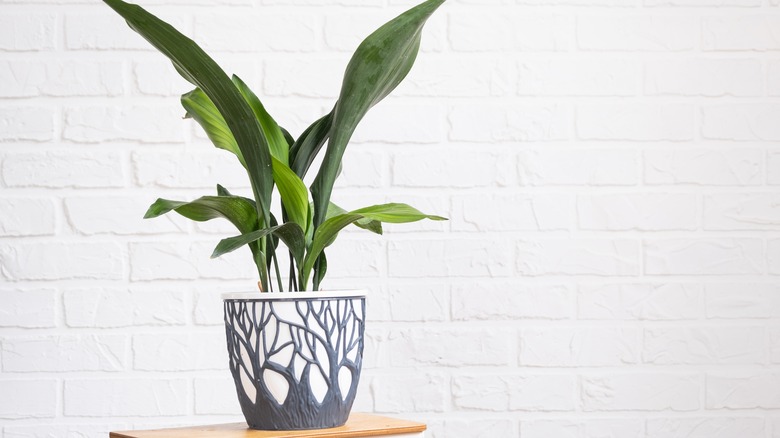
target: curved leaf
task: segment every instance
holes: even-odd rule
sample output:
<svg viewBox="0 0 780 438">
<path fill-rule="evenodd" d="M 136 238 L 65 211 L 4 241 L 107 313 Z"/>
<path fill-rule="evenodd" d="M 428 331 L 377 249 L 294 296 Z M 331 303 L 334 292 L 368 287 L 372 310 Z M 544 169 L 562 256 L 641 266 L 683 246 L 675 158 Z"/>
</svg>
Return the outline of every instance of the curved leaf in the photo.
<svg viewBox="0 0 780 438">
<path fill-rule="evenodd" d="M 230 152 L 236 155 L 243 167 L 247 167 L 237 143 L 224 118 L 219 112 L 214 104 L 200 88 L 197 88 L 181 96 L 181 103 L 187 112 L 186 117 L 191 117 L 202 127 L 208 137 L 216 147 Z"/>
<path fill-rule="evenodd" d="M 225 72 L 195 42 L 183 35 L 170 25 L 151 14 L 139 6 L 119 0 L 103 0 L 127 21 L 128 25 L 172 61 L 177 71 L 186 79 L 198 87 L 208 96 L 225 119 L 237 143 L 245 162 L 257 203 L 258 215 L 269 224 L 270 206 L 272 187 L 272 166 L 268 143 L 252 110 Z"/>
<path fill-rule="evenodd" d="M 273 157 L 273 175 L 281 197 L 283 205 L 287 214 L 292 221 L 296 223 L 305 231 L 308 227 L 308 223 L 307 218 L 309 214 L 309 209 L 308 192 L 304 183 L 288 166 Z"/>
<path fill-rule="evenodd" d="M 245 245 L 249 244 L 270 235 L 275 236 L 282 240 L 289 249 L 297 263 L 302 263 L 304 250 L 304 234 L 302 229 L 294 222 L 287 222 L 285 224 L 251 232 L 221 240 L 215 248 L 212 254 L 211 258 L 215 258 L 240 248 Z"/>
<path fill-rule="evenodd" d="M 318 153 L 327 140 L 332 124 L 332 111 L 316 121 L 305 130 L 293 145 L 290 150 L 291 169 L 301 178 L 305 176 Z"/>
<path fill-rule="evenodd" d="M 280 161 L 286 165 L 288 164 L 288 154 L 289 146 L 287 140 L 283 132 L 277 123 L 266 110 L 264 106 L 254 92 L 237 76 L 233 75 L 232 80 L 251 108 L 259 123 L 268 142 L 269 149 L 272 157 Z"/>
<path fill-rule="evenodd" d="M 158 199 L 150 206 L 145 215 L 145 219 L 157 217 L 172 211 L 176 212 L 192 220 L 202 222 L 217 218 L 223 218 L 228 220 L 242 233 L 248 233 L 257 229 L 259 223 L 255 207 L 250 201 L 245 198 L 234 196 L 205 196 L 191 202 L 174 201 L 163 199 Z"/>
<path fill-rule="evenodd" d="M 323 163 L 311 188 L 315 205 L 314 226 L 319 226 L 324 220 L 338 168 L 347 145 L 357 125 L 369 109 L 385 97 L 406 77 L 414 62 L 420 45 L 422 28 L 429 17 L 446 0 L 429 0 L 401 14 L 381 27 L 365 39 L 357 49 L 347 67 L 338 101 L 334 109 L 333 124 Z"/>
<path fill-rule="evenodd" d="M 383 233 L 382 225 L 380 221 L 373 220 L 373 219 L 364 218 L 354 222 L 354 225 L 365 230 L 370 231 L 376 234 L 382 235 Z M 327 215 L 326 220 L 331 217 L 341 214 L 347 213 L 347 211 L 334 203 L 330 202 Z"/>
</svg>

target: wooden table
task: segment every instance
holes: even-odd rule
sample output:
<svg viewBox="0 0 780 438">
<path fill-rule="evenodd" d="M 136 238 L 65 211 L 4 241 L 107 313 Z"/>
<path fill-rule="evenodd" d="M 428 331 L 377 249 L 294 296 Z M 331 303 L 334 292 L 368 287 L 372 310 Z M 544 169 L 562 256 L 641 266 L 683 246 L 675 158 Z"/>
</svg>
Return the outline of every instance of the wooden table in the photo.
<svg viewBox="0 0 780 438">
<path fill-rule="evenodd" d="M 110 433 L 110 438 L 330 438 L 336 437 L 343 438 L 372 437 L 379 436 L 413 438 L 424 438 L 425 424 L 364 413 L 352 413 L 347 423 L 343 426 L 335 428 L 299 431 L 264 431 L 248 429 L 246 423 L 237 423 L 191 427 L 138 431 L 123 431 Z"/>
</svg>

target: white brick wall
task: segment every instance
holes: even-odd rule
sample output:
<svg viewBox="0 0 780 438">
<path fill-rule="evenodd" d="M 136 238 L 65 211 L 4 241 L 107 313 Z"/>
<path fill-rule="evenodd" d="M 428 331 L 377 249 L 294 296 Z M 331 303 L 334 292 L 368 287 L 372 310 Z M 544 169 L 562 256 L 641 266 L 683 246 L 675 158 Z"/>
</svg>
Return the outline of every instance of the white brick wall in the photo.
<svg viewBox="0 0 780 438">
<path fill-rule="evenodd" d="M 426 421 L 432 438 L 780 438 L 780 12 L 779 0 L 449 0 L 428 25 L 417 66 L 389 100 L 372 110 L 350 146 L 335 198 L 349 208 L 394 200 L 450 217 L 450 222 L 389 226 L 384 238 L 349 230 L 330 252 L 328 288 L 370 288 L 366 368 L 355 409 Z M 223 224 L 194 224 L 174 216 L 143 222 L 145 207 L 158 196 L 189 199 L 212 192 L 217 183 L 248 194 L 248 184 L 232 156 L 213 149 L 176 103 L 189 88 L 166 61 L 104 5 L 90 0 L 0 0 L 0 437 L 106 437 L 109 430 L 234 421 L 241 419 L 226 366 L 219 293 L 254 288 L 250 258 L 240 252 L 212 262 L 208 257 L 215 242 L 232 230 Z M 414 0 L 138 0 L 192 36 L 256 90 L 279 121 L 296 135 L 333 104 L 349 54 L 366 34 Z"/>
</svg>

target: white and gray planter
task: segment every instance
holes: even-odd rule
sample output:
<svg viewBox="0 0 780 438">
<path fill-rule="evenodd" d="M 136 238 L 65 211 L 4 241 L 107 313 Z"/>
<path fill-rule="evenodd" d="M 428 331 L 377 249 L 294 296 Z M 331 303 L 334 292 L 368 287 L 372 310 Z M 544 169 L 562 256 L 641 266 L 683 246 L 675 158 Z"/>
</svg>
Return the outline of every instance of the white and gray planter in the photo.
<svg viewBox="0 0 780 438">
<path fill-rule="evenodd" d="M 303 292 L 231 294 L 223 296 L 225 321 L 230 367 L 243 413 L 250 428 L 265 430 L 296 430 L 338 427 L 347 421 L 356 393 L 361 369 L 365 326 L 365 293 L 361 291 L 346 292 Z"/>
</svg>

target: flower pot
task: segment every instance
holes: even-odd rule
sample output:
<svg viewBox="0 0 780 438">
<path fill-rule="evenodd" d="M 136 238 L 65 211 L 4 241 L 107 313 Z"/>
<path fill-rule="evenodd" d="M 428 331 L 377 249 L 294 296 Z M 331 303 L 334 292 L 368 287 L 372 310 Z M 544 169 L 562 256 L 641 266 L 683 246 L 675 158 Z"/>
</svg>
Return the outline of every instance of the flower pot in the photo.
<svg viewBox="0 0 780 438">
<path fill-rule="evenodd" d="M 355 397 L 361 369 L 365 320 L 365 294 L 361 292 L 287 292 L 270 293 L 232 294 L 224 296 L 224 312 L 230 368 L 235 384 L 242 411 L 250 428 L 265 430 L 296 430 L 338 427 L 346 422 Z"/>
</svg>

